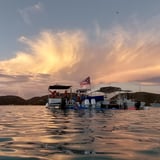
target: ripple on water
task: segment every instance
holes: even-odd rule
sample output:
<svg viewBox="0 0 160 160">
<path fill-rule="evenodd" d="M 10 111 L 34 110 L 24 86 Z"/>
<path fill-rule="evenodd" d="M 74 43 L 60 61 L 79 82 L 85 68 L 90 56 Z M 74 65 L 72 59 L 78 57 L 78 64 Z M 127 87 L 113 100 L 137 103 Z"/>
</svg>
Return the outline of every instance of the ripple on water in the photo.
<svg viewBox="0 0 160 160">
<path fill-rule="evenodd" d="M 134 160 L 141 159 L 150 160 L 148 159 L 157 160 L 160 154 L 160 112 L 159 108 L 141 111 L 134 111 L 90 110 L 84 110 L 76 111 L 72 110 L 68 111 L 56 110 L 49 110 L 42 106 L 1 106 L 0 139 L 0 159 L 9 160 L 7 159 L 17 160 L 21 159 L 36 160 L 44 160 L 59 159 L 63 160 L 98 159 L 102 160 L 107 159 L 123 160 L 127 159 Z"/>
</svg>

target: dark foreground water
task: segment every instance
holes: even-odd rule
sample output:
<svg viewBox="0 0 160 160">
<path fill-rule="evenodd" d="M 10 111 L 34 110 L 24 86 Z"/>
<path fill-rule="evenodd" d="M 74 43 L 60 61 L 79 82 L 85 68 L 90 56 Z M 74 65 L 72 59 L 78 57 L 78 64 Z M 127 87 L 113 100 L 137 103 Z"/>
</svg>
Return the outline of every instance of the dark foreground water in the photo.
<svg viewBox="0 0 160 160">
<path fill-rule="evenodd" d="M 94 111 L 84 110 L 74 111 L 76 110 L 64 111 L 58 110 L 52 111 L 42 106 L 0 106 L 0 160 L 74 160 L 160 160 L 160 108 L 152 108 L 148 110 L 142 110 L 138 111 L 134 110 L 124 110 L 120 111 L 116 110 L 103 110 Z"/>
</svg>

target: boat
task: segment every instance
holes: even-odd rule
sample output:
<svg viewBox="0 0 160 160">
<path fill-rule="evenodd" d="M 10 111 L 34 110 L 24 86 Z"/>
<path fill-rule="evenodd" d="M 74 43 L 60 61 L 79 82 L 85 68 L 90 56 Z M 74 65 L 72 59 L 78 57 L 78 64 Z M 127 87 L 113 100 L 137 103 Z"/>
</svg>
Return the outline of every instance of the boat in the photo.
<svg viewBox="0 0 160 160">
<path fill-rule="evenodd" d="M 93 108 L 97 107 L 101 107 L 101 105 L 104 101 L 105 97 L 104 94 L 99 92 L 93 91 L 89 89 L 80 89 L 76 90 L 77 95 L 80 97 L 80 101 L 79 101 L 81 106 L 84 106 L 88 108 L 88 107 Z"/>
<path fill-rule="evenodd" d="M 48 88 L 49 93 L 48 96 L 48 102 L 46 103 L 46 107 L 49 108 L 56 108 L 65 107 L 66 105 L 66 101 L 68 101 L 69 102 L 71 98 L 70 95 L 71 97 L 71 91 L 72 93 L 71 88 L 73 86 L 67 85 L 59 85 L 55 84 L 57 85 L 50 85 Z"/>
<path fill-rule="evenodd" d="M 106 105 L 105 107 L 109 109 L 117 109 L 134 110 L 142 110 L 150 108 L 147 106 L 145 106 L 145 102 L 139 101 L 140 100 L 128 99 L 126 92 L 127 93 L 132 91 L 128 90 L 121 90 L 120 88 L 116 87 L 108 86 L 110 87 L 104 87 L 99 90 L 102 91 L 105 89 L 106 94 L 106 98 L 102 103 L 103 105 L 104 101 Z"/>
<path fill-rule="evenodd" d="M 136 110 L 142 109 L 146 109 L 145 104 L 145 102 L 139 102 L 128 99 L 123 95 L 119 93 L 123 91 L 119 88 L 115 87 L 108 86 L 110 87 L 105 87 L 105 92 L 102 91 L 104 90 L 99 89 L 93 90 L 86 88 L 81 88 L 76 90 L 76 93 L 72 93 L 72 86 L 70 85 L 59 85 L 55 84 L 57 85 L 52 85 L 48 87 L 49 94 L 48 95 L 48 102 L 46 103 L 46 107 L 48 108 L 52 108 L 71 109 L 90 109 L 94 108 L 99 109 L 124 109 L 133 110 L 138 109 Z M 107 94 L 106 94 L 106 88 L 108 92 L 108 94 Z M 111 97 L 107 95 L 111 94 Z M 124 91 L 127 92 L 129 91 Z M 137 104 L 137 109 L 136 107 Z"/>
<path fill-rule="evenodd" d="M 95 93 L 89 94 L 88 94 L 86 89 L 84 90 L 77 90 L 77 92 L 76 93 L 72 93 L 72 86 L 68 85 L 59 85 L 55 84 L 57 85 L 50 85 L 48 88 L 49 93 L 48 94 L 48 100 L 46 104 L 47 109 L 48 108 L 52 108 L 69 109 L 84 109 L 101 108 L 101 105 L 104 100 L 104 95 L 95 95 Z"/>
</svg>

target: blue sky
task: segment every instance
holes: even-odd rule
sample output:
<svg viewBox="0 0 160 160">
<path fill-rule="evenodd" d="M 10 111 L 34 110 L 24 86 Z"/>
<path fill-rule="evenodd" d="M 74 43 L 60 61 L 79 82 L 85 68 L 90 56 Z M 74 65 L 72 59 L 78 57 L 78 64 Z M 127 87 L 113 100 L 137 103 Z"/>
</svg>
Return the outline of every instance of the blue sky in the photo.
<svg viewBox="0 0 160 160">
<path fill-rule="evenodd" d="M 130 88 L 136 90 L 141 84 L 141 90 L 159 93 L 160 67 L 158 59 L 160 58 L 160 36 L 159 32 L 160 26 L 160 0 L 68 0 L 0 0 L 0 69 L 1 95 L 12 94 L 27 97 L 46 94 L 48 85 L 55 83 L 70 83 L 77 88 L 79 81 L 89 75 L 92 77 L 92 81 L 94 85 L 102 84 L 106 85 L 110 84 L 119 85 L 127 89 Z M 8 91 L 8 82 L 12 85 Z"/>
<path fill-rule="evenodd" d="M 13 56 L 14 52 L 20 48 L 21 44 L 16 41 L 21 36 L 34 36 L 45 29 L 58 30 L 82 29 L 93 34 L 89 31 L 94 31 L 97 24 L 102 28 L 106 29 L 110 28 L 116 24 L 125 24 L 130 22 L 133 16 L 139 21 L 146 21 L 159 13 L 160 8 L 160 4 L 159 0 L 154 0 L 154 4 L 152 0 L 103 0 L 97 1 L 99 0 L 45 0 L 41 1 L 37 0 L 16 0 L 12 1 L 8 0 L 0 0 L 0 13 L 1 27 L 0 31 L 1 39 L 0 37 L 1 50 L 1 54 L 0 59 Z"/>
</svg>

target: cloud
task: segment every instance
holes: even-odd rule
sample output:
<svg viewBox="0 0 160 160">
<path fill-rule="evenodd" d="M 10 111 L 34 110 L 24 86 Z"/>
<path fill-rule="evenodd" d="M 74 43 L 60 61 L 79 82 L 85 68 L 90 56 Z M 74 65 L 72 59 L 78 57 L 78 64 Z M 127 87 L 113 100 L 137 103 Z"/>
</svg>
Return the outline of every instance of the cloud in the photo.
<svg viewBox="0 0 160 160">
<path fill-rule="evenodd" d="M 32 23 L 31 18 L 32 15 L 43 10 L 43 6 L 42 3 L 39 2 L 37 3 L 32 6 L 27 7 L 23 9 L 19 9 L 18 11 L 24 22 L 29 25 Z"/>
<path fill-rule="evenodd" d="M 27 51 L 22 51 L 17 53 L 16 57 L 6 61 L 1 61 L 0 65 L 3 69 L 6 65 L 7 67 L 6 72 L 11 73 L 15 72 L 18 73 L 29 73 L 33 74 L 42 73 L 46 74 L 51 73 L 55 73 L 59 71 L 64 68 L 66 68 L 71 69 L 73 65 L 79 61 L 81 57 L 80 56 L 79 52 L 81 51 L 80 47 L 83 40 L 83 33 L 82 33 L 78 31 L 74 33 L 68 32 L 69 33 L 66 32 L 54 33 L 50 31 L 44 31 L 36 38 L 31 40 L 25 37 L 24 36 L 19 38 L 19 41 L 28 45 L 28 47 Z"/>
<path fill-rule="evenodd" d="M 2 76 L 1 75 L 0 81 L 12 84 L 17 84 L 11 86 L 20 86 L 22 91 L 18 93 L 26 97 L 31 96 L 30 92 L 32 92 L 32 96 L 37 90 L 42 90 L 39 94 L 42 95 L 47 92 L 48 85 L 53 82 L 65 82 L 61 80 L 62 76 L 58 73 L 64 69 L 68 69 L 63 74 L 69 73 L 75 65 L 80 59 L 80 55 L 77 54 L 81 51 L 80 47 L 84 40 L 83 33 L 79 31 L 71 32 L 58 32 L 58 33 L 50 31 L 44 31 L 37 37 L 30 39 L 24 36 L 20 37 L 19 41 L 27 45 L 26 50 L 17 52 L 16 56 L 8 60 L 0 62 L 0 66 L 1 70 L 0 72 Z M 6 77 L 6 79 L 2 81 L 2 77 Z M 66 78 L 66 83 L 70 82 Z M 26 94 L 22 94 L 22 92 L 26 92 Z M 42 89 L 43 86 L 43 90 Z"/>
<path fill-rule="evenodd" d="M 118 26 L 114 27 L 109 30 L 103 30 L 99 28 L 93 37 L 96 39 L 90 39 L 88 33 L 81 30 L 66 30 L 57 32 L 49 30 L 45 30 L 35 37 L 27 37 L 23 36 L 19 38 L 19 42 L 26 45 L 25 49 L 16 53 L 15 57 L 4 61 L 0 61 L 1 75 L 0 81 L 7 81 L 6 79 L 13 82 L 16 86 L 20 86 L 19 93 L 23 94 L 26 97 L 30 95 L 46 93 L 48 85 L 55 83 L 60 83 L 73 84 L 73 86 L 78 86 L 80 81 L 87 76 L 91 76 L 93 84 L 107 83 L 118 82 L 116 83 L 127 82 L 135 82 L 147 85 L 148 84 L 157 85 L 160 73 L 160 65 L 159 61 L 160 57 L 160 33 L 158 32 L 159 28 L 153 29 L 149 24 L 149 28 L 141 26 L 142 28 Z"/>
</svg>

